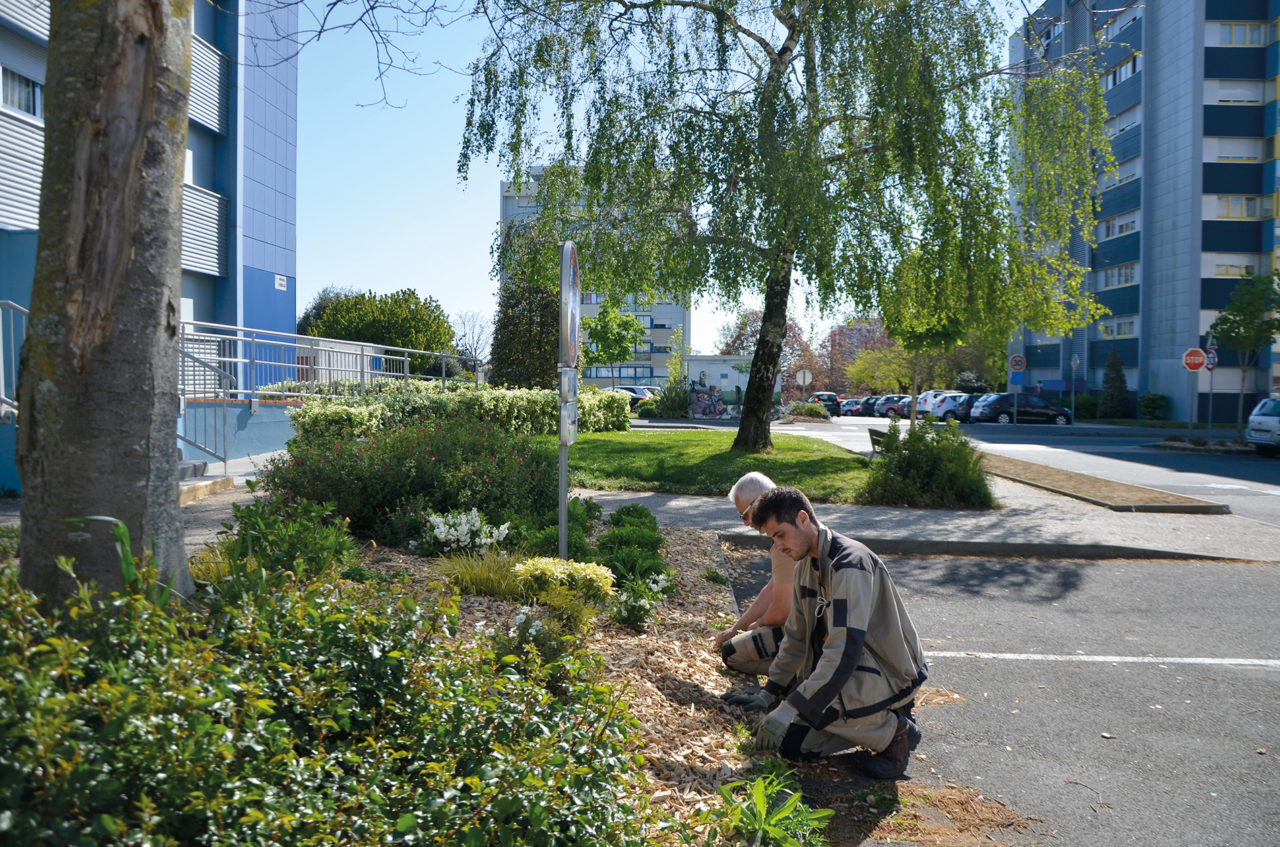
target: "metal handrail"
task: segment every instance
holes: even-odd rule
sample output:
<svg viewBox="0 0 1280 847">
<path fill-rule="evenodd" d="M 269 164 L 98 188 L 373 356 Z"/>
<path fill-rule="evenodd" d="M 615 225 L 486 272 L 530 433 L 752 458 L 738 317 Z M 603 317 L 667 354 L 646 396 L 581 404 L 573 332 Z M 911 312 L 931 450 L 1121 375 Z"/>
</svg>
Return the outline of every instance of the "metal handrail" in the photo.
<svg viewBox="0 0 1280 847">
<path fill-rule="evenodd" d="M 180 362 L 188 362 L 213 376 L 215 388 L 199 396 L 195 396 L 184 391 L 180 393 L 181 429 L 178 433 L 178 440 L 223 462 L 223 476 L 228 475 L 229 441 L 227 422 L 227 400 L 235 379 L 234 375 L 191 354 L 185 350 L 179 349 Z M 216 410 L 211 410 L 205 405 L 206 400 L 221 401 Z M 186 372 L 180 367 L 180 381 Z M 191 384 L 199 384 L 199 380 L 192 380 Z M 191 400 L 201 401 L 192 405 Z"/>
<path fill-rule="evenodd" d="M 26 308 L 10 300 L 0 300 L 0 423 L 7 423 L 16 418 L 18 413 L 17 384 L 20 350 L 24 340 L 29 312 Z M 15 332 L 15 322 L 20 324 L 19 331 Z"/>
</svg>

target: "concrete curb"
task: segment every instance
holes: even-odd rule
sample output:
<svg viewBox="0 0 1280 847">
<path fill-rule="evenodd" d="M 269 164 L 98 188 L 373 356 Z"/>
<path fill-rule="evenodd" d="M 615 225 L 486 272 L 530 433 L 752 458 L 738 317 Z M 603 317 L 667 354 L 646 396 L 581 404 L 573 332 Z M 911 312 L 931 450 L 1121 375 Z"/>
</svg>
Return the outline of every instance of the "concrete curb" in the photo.
<svg viewBox="0 0 1280 847">
<path fill-rule="evenodd" d="M 859 535 L 856 539 L 878 554 L 984 556 L 1002 558 L 1105 559 L 1193 560 L 1198 561 L 1252 561 L 1247 559 L 1217 555 L 1100 544 L 1071 544 L 1059 542 L 1002 542 L 908 539 L 889 537 L 883 538 Z M 756 534 L 721 532 L 720 540 L 737 546 L 767 549 L 773 544 L 767 537 Z"/>
<path fill-rule="evenodd" d="M 1256 454 L 1257 450 L 1251 446 L 1223 445 L 1211 445 L 1199 446 L 1183 442 L 1156 441 L 1139 445 L 1145 448 L 1186 453 L 1211 454 L 1248 455 Z"/>
<path fill-rule="evenodd" d="M 235 487 L 236 479 L 231 476 L 222 476 L 224 477 L 200 478 L 196 481 L 181 484 L 179 498 L 179 506 L 184 506 L 215 494 Z"/>
<path fill-rule="evenodd" d="M 1072 491 L 1058 488 L 1025 478 L 984 468 L 986 473 L 1063 496 L 1069 497 L 1117 512 L 1225 515 L 1231 514 L 1230 507 L 1225 504 L 1197 501 L 1180 504 L 1116 504 L 1094 498 Z M 1136 486 L 1126 483 L 1132 487 L 1143 488 L 1143 486 Z"/>
</svg>

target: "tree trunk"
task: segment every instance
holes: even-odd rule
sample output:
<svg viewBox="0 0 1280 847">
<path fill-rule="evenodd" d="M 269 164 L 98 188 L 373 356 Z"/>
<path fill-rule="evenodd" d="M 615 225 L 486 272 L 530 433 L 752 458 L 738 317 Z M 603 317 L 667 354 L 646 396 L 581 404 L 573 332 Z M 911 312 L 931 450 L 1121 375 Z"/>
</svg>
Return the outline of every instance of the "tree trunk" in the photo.
<svg viewBox="0 0 1280 847">
<path fill-rule="evenodd" d="M 22 486 L 21 581 L 53 607 L 75 587 L 56 566 L 57 556 L 73 557 L 78 579 L 97 581 L 106 591 L 122 587 L 122 575 L 109 524 L 66 523 L 67 518 L 104 515 L 120 519 L 128 528 L 135 551 L 152 550 L 162 578 L 185 596 L 191 585 L 184 551 L 177 482 L 177 367 L 180 308 L 181 177 L 186 141 L 190 62 L 191 4 L 122 0 L 52 0 L 47 84 L 45 162 L 41 195 L 40 234 L 28 332 L 21 355 L 17 460 Z"/>
<path fill-rule="evenodd" d="M 771 448 L 770 417 L 773 406 L 773 386 L 776 379 L 786 333 L 786 317 L 794 253 L 788 251 L 767 281 L 760 330 L 743 401 L 739 428 L 732 449 L 747 452 L 761 452 Z"/>
</svg>

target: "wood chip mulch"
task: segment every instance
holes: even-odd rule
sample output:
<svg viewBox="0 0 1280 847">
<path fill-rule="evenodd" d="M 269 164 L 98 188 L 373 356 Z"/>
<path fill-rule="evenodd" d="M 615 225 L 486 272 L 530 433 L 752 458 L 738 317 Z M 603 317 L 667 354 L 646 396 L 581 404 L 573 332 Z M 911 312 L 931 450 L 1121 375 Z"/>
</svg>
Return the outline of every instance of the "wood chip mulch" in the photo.
<svg viewBox="0 0 1280 847">
<path fill-rule="evenodd" d="M 750 750 L 750 734 L 759 718 L 723 702 L 719 696 L 732 688 L 752 688 L 751 681 L 725 670 L 711 642 L 715 632 L 732 623 L 739 613 L 730 584 L 708 580 L 709 571 L 729 577 L 729 568 L 745 568 L 751 556 L 765 556 L 764 551 L 723 546 L 716 531 L 663 528 L 665 559 L 676 575 L 676 591 L 655 614 L 642 634 L 599 617 L 588 639 L 590 649 L 604 658 L 606 682 L 627 692 L 631 712 L 637 721 L 652 804 L 682 820 L 721 802 L 716 788 L 730 781 L 751 778 L 751 765 L 760 758 Z M 926 754 L 918 750 L 906 780 L 877 783 L 828 762 L 796 764 L 793 770 L 808 806 L 836 811 L 824 833 L 831 847 L 879 843 L 935 845 L 1015 844 L 1031 825 L 1013 809 L 968 787 L 954 784 L 929 771 Z M 371 569 L 408 575 L 412 589 L 426 593 L 433 580 L 423 560 L 400 551 L 378 548 L 368 561 Z M 472 632 L 475 622 L 513 619 L 518 605 L 490 597 L 461 597 L 459 633 Z M 943 689 L 926 689 L 918 702 L 919 710 L 963 704 L 963 695 Z"/>
</svg>

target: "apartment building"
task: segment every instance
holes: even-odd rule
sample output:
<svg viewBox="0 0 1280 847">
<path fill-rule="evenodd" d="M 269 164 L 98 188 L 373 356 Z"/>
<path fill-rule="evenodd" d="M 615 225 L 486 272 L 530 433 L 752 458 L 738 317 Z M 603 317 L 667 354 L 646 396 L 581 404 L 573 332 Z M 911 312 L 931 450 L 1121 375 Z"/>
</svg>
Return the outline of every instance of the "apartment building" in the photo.
<svg viewBox="0 0 1280 847">
<path fill-rule="evenodd" d="M 1016 64 L 1039 56 L 1053 61 L 1079 49 L 1097 48 L 1117 171 L 1099 183 L 1095 248 L 1076 238 L 1068 249 L 1089 270 L 1089 287 L 1112 314 L 1064 339 L 1025 332 L 1009 349 L 1027 356 L 1027 385 L 1057 395 L 1074 390 L 1099 392 L 1107 359 L 1113 351 L 1121 357 L 1131 395 L 1165 394 L 1174 419 L 1205 421 L 1211 404 L 1215 421 L 1235 421 L 1235 397 L 1242 385 L 1253 398 L 1280 388 L 1280 349 L 1262 351 L 1257 367 L 1242 369 L 1236 354 L 1220 346 L 1217 370 L 1191 375 L 1181 364 L 1185 349 L 1207 346 L 1209 328 L 1242 275 L 1270 272 L 1276 262 L 1276 152 L 1280 0 L 1049 0 L 1037 8 L 1010 39 L 1010 58 Z M 1220 401 L 1210 402 L 1210 384 Z"/>
<path fill-rule="evenodd" d="M 297 30 L 297 6 L 250 0 L 211 0 L 194 4 L 191 87 L 182 215 L 182 319 L 291 332 L 296 328 L 296 215 L 297 71 L 293 39 L 281 35 Z M 38 0 L 0 0 L 0 69 L 3 93 L 0 103 L 0 298 L 29 305 L 34 271 L 43 152 L 44 84 L 49 31 L 49 5 Z"/>
<path fill-rule="evenodd" d="M 583 384 L 607 387 L 612 384 L 661 385 L 669 375 L 668 364 L 677 330 L 683 329 L 684 346 L 688 347 L 691 328 L 691 310 L 685 306 L 669 300 L 648 303 L 629 296 L 622 305 L 622 310 L 633 315 L 645 329 L 645 335 L 635 346 L 632 356 L 628 361 L 608 366 L 587 367 L 582 369 L 581 377 Z M 533 181 L 517 191 L 510 181 L 502 181 L 500 187 L 500 220 L 503 226 L 529 219 L 537 214 L 537 179 L 541 172 L 541 168 L 533 168 Z M 589 276 L 584 276 L 581 297 L 581 318 L 591 317 L 599 313 L 603 295 L 589 290 L 591 282 Z M 583 344 L 589 343 L 584 335 Z"/>
</svg>

